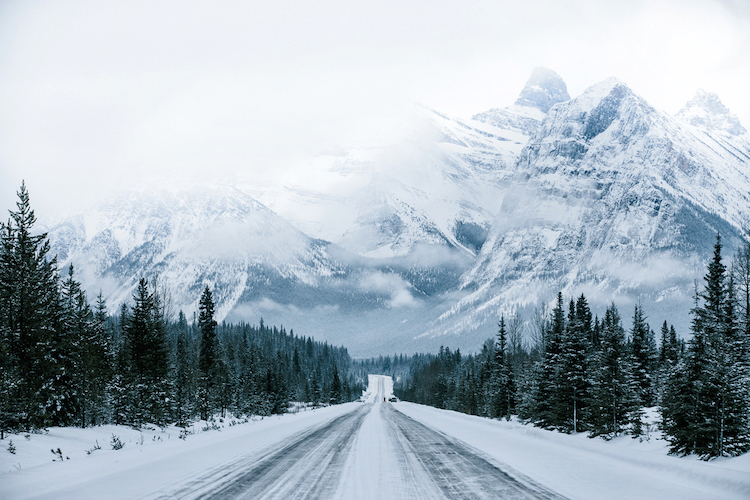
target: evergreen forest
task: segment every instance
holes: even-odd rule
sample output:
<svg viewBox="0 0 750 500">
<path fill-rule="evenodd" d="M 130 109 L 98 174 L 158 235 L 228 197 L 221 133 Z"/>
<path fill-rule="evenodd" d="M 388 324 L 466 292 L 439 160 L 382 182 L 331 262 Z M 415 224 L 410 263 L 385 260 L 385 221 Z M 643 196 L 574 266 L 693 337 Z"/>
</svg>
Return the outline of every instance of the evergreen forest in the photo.
<svg viewBox="0 0 750 500">
<path fill-rule="evenodd" d="M 56 257 L 50 255 L 50 244 L 46 234 L 35 234 L 33 229 L 36 219 L 24 184 L 18 193 L 17 210 L 11 210 L 9 222 L 0 224 L 0 435 L 52 426 L 91 426 L 110 423 L 134 426 L 175 424 L 185 426 L 199 418 L 207 420 L 216 415 L 267 415 L 287 412 L 292 401 L 332 404 L 354 400 L 363 392 L 363 378 L 355 379 L 348 350 L 288 332 L 282 327 L 243 324 L 217 324 L 214 318 L 214 299 L 208 286 L 201 294 L 197 319 L 190 324 L 181 310 L 176 320 L 169 320 L 166 302 L 154 284 L 140 278 L 131 302 L 124 304 L 112 315 L 101 292 L 91 305 L 71 265 L 60 274 Z"/>
<path fill-rule="evenodd" d="M 111 313 L 101 292 L 91 304 L 71 265 L 61 271 L 46 234 L 34 233 L 36 219 L 24 184 L 7 223 L 0 223 L 0 435 L 60 425 L 86 427 L 110 423 L 134 426 L 175 424 L 183 426 L 220 415 L 267 415 L 287 412 L 292 401 L 333 404 L 355 400 L 361 395 L 369 372 L 393 375 L 395 393 L 400 399 L 491 418 L 514 418 L 548 429 L 609 439 L 625 434 L 638 438 L 645 436 L 644 411 L 655 408 L 661 415 L 660 426 L 674 455 L 694 454 L 704 459 L 742 454 L 750 450 L 750 243 L 743 244 L 725 266 L 719 235 L 702 283 L 696 285 L 689 340 L 685 342 L 665 320 L 655 333 L 647 321 L 646 307 L 638 302 L 626 319 L 613 302 L 601 317 L 594 315 L 584 294 L 566 299 L 560 292 L 551 308 L 539 307 L 528 321 L 517 315 L 499 318 L 497 336 L 486 341 L 479 352 L 466 355 L 444 347 L 436 354 L 395 355 L 354 361 L 344 347 L 335 347 L 275 326 L 216 323 L 212 290 L 206 285 L 190 323 L 182 310 L 173 320 L 168 313 L 168 300 L 156 284 L 141 277 L 130 300 Z"/>
<path fill-rule="evenodd" d="M 644 426 L 644 408 L 655 408 L 661 413 L 661 427 L 672 454 L 683 455 L 694 454 L 704 459 L 742 454 L 750 450 L 750 244 L 745 244 L 734 256 L 729 267 L 723 265 L 721 240 L 718 235 L 702 287 L 696 288 L 690 340 L 685 342 L 666 321 L 662 322 L 658 336 L 649 325 L 642 303 L 634 305 L 629 329 L 625 329 L 621 312 L 613 302 L 601 318 L 594 316 L 584 295 L 566 301 L 560 292 L 552 309 L 538 308 L 528 324 L 519 316 L 499 319 L 497 336 L 486 341 L 479 353 L 466 355 L 442 346 L 438 353 L 374 358 L 361 363 L 370 370 L 393 375 L 395 394 L 403 400 L 490 418 L 517 418 L 543 428 L 569 433 L 584 432 L 607 440 L 624 434 L 643 439 L 648 430 Z"/>
</svg>

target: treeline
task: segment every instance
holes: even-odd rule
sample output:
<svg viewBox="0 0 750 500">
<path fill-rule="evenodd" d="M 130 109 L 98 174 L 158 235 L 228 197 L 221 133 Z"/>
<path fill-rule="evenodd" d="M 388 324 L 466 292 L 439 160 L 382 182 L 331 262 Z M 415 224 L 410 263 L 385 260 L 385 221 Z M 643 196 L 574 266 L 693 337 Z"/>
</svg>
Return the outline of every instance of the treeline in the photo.
<svg viewBox="0 0 750 500">
<path fill-rule="evenodd" d="M 368 374 L 378 374 L 391 376 L 395 384 L 410 377 L 412 372 L 413 358 L 402 354 L 394 354 L 394 357 L 380 355 L 376 357 L 360 359 L 355 360 L 351 369 L 358 379 L 367 380 Z"/>
<path fill-rule="evenodd" d="M 168 320 L 162 298 L 144 278 L 140 280 L 131 304 L 123 304 L 117 315 L 110 315 L 101 293 L 92 308 L 70 265 L 65 278 L 59 276 L 57 258 L 49 256 L 50 246 L 46 234 L 34 235 L 31 229 L 36 221 L 25 185 L 21 185 L 17 207 L 8 222 L 0 224 L 0 434 L 50 426 L 86 426 L 110 423 L 133 425 L 177 423 L 184 426 L 190 420 L 231 412 L 235 415 L 265 415 L 285 412 L 293 400 L 328 404 L 353 400 L 363 391 L 363 381 L 350 372 L 351 360 L 346 349 L 287 333 L 283 328 L 237 324 L 216 324 L 211 290 L 207 287 L 201 296 L 198 320 L 189 325 L 181 311 L 177 322 Z"/>
<path fill-rule="evenodd" d="M 538 310 L 531 322 L 531 343 L 524 340 L 522 319 L 517 316 L 507 322 L 501 317 L 496 339 L 489 339 L 478 354 L 464 356 L 442 347 L 437 355 L 423 354 L 410 357 L 410 373 L 393 386 L 400 399 L 492 418 L 508 418 L 512 415 L 538 426 L 569 433 L 583 432 L 608 439 L 621 434 L 642 435 L 644 408 L 657 406 L 662 414 L 661 426 L 673 454 L 696 454 L 703 458 L 738 455 L 750 450 L 750 245 L 746 244 L 736 254 L 729 270 L 721 261 L 721 241 L 718 237 L 702 291 L 696 290 L 690 339 L 686 344 L 665 321 L 658 337 L 648 324 L 641 304 L 635 306 L 629 331 L 625 331 L 618 307 L 613 304 L 607 308 L 603 318 L 593 317 L 584 294 L 566 305 L 560 292 L 549 315 Z"/>
</svg>

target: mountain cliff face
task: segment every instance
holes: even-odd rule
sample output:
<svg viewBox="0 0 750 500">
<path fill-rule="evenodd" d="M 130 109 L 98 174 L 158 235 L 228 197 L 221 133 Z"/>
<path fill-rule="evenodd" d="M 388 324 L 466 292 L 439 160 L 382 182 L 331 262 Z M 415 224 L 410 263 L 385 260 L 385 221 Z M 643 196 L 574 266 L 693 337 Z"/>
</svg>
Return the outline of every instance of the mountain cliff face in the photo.
<svg viewBox="0 0 750 500">
<path fill-rule="evenodd" d="M 750 149 L 741 137 L 732 142 L 724 135 L 714 133 L 719 126 L 737 130 L 714 98 L 688 104 L 692 117 L 720 115 L 720 119 L 692 121 L 690 126 L 657 110 L 617 79 L 609 79 L 586 90 L 580 97 L 554 106 L 519 156 L 513 182 L 473 268 L 463 276 L 461 288 L 471 293 L 441 318 L 445 321 L 463 313 L 474 319 L 463 319 L 463 324 L 476 322 L 483 312 L 495 316 L 511 304 L 524 305 L 551 298 L 549 290 L 562 290 L 568 294 L 585 292 L 593 300 L 607 302 L 618 296 L 628 301 L 642 297 L 688 304 L 694 279 L 703 275 L 705 259 L 710 255 L 717 231 L 721 233 L 727 248 L 733 249 L 738 242 L 743 223 L 750 214 Z"/>
<path fill-rule="evenodd" d="M 156 190 L 133 193 L 98 207 L 51 230 L 51 239 L 61 261 L 74 263 L 88 290 L 102 289 L 112 307 L 129 299 L 137 278 L 157 276 L 174 310 L 195 311 L 202 286 L 211 285 L 218 303 L 218 319 L 281 322 L 329 341 L 346 343 L 355 355 L 434 349 L 443 343 L 472 350 L 494 331 L 498 316 L 551 299 L 561 289 L 566 295 L 585 293 L 594 305 L 647 300 L 656 319 L 687 320 L 695 278 L 702 276 L 718 230 L 729 252 L 735 247 L 750 216 L 750 142 L 744 128 L 715 95 L 700 91 L 674 118 L 656 109 L 617 79 L 610 78 L 570 100 L 563 80 L 552 71 L 537 68 L 514 105 L 493 109 L 465 121 L 419 106 L 419 124 L 402 141 L 376 148 L 350 148 L 314 160 L 335 190 L 297 188 L 256 194 L 273 209 L 258 201 L 252 187 L 203 187 L 185 191 Z"/>
<path fill-rule="evenodd" d="M 516 130 L 504 129 L 472 120 L 459 120 L 422 106 L 417 106 L 415 123 L 412 132 L 397 142 L 376 148 L 356 148 L 330 153 L 319 160 L 328 166 L 320 170 L 320 176 L 329 179 L 329 185 L 345 186 L 334 195 L 324 190 L 300 189 L 290 190 L 278 197 L 287 200 L 286 206 L 269 199 L 269 205 L 307 234 L 330 241 L 360 255 L 375 258 L 403 257 L 411 254 L 418 246 L 431 245 L 445 247 L 472 258 L 481 246 L 498 207 L 505 179 L 511 178 L 514 163 L 528 137 Z M 261 201 L 267 195 L 259 193 Z M 288 200 L 297 200 L 289 205 Z"/>
</svg>

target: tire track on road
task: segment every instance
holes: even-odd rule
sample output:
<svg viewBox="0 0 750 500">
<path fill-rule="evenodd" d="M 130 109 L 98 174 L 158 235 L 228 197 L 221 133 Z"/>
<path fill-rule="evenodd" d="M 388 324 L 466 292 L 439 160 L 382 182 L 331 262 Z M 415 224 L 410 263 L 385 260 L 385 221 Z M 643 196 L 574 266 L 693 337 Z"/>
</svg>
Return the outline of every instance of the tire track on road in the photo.
<svg viewBox="0 0 750 500">
<path fill-rule="evenodd" d="M 332 420 L 324 425 L 305 433 L 280 449 L 273 450 L 258 458 L 242 458 L 232 463 L 224 465 L 159 498 L 222 499 L 329 499 L 337 487 L 345 459 L 360 428 L 372 405 L 367 405 Z"/>
<path fill-rule="evenodd" d="M 383 418 L 389 422 L 391 430 L 400 444 L 403 454 L 399 459 L 412 470 L 411 476 L 415 478 L 429 476 L 441 497 L 449 499 L 530 499 L 561 500 L 565 498 L 547 489 L 503 464 L 499 464 L 479 451 L 459 440 L 452 438 L 417 421 L 397 411 L 389 404 L 382 404 L 380 410 Z M 426 474 L 420 473 L 422 468 Z"/>
</svg>

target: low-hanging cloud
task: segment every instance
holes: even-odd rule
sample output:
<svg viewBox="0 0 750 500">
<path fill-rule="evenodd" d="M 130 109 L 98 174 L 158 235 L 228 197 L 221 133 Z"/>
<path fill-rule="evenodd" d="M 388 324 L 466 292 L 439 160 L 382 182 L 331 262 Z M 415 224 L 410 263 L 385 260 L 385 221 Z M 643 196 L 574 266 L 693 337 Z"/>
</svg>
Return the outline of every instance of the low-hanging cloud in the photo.
<svg viewBox="0 0 750 500">
<path fill-rule="evenodd" d="M 394 308 L 405 307 L 414 307 L 419 305 L 419 301 L 413 297 L 410 291 L 411 285 L 398 275 L 385 273 L 378 271 L 366 274 L 359 280 L 358 286 L 361 291 L 368 292 L 373 292 L 381 294 L 388 294 L 390 297 L 389 306 Z"/>
</svg>

